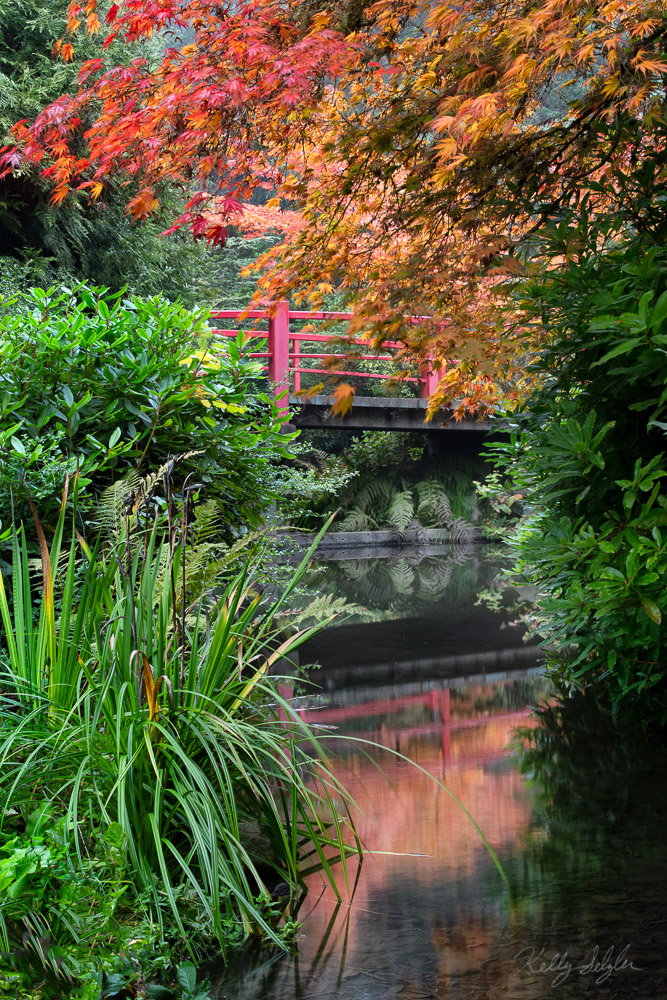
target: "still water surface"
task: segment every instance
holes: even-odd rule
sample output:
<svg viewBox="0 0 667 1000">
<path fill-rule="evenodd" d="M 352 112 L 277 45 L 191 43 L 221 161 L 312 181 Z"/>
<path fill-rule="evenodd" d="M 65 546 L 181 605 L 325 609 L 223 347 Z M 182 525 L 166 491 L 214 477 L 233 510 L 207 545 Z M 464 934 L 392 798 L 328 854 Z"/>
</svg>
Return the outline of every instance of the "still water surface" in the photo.
<svg viewBox="0 0 667 1000">
<path fill-rule="evenodd" d="M 349 893 L 341 877 L 342 902 L 319 875 L 313 876 L 297 918 L 302 922 L 297 951 L 288 955 L 245 954 L 213 983 L 215 1000 L 466 1000 L 570 998 L 667 998 L 667 861 L 665 853 L 667 759 L 662 748 L 616 733 L 583 697 L 565 706 L 568 736 L 563 737 L 562 714 L 554 707 L 538 720 L 531 707 L 555 702 L 554 694 L 537 664 L 537 652 L 526 649 L 508 624 L 511 614 L 475 608 L 473 590 L 488 589 L 494 568 L 477 549 L 451 567 L 452 553 L 414 578 L 411 590 L 401 569 L 394 574 L 404 589 L 368 593 L 367 614 L 326 633 L 307 654 L 322 664 L 316 675 L 321 694 L 299 702 L 308 721 L 333 728 L 328 749 L 336 751 L 335 770 L 358 804 L 354 822 L 370 855 L 348 864 Z M 358 577 L 388 579 L 391 567 L 371 567 L 351 577 L 340 563 L 321 569 L 319 581 L 361 604 Z M 409 762 L 372 744 L 379 744 L 415 761 L 467 807 L 498 855 L 510 884 L 506 887 L 473 824 L 447 792 Z M 439 578 L 451 588 L 420 595 L 419 581 Z"/>
</svg>

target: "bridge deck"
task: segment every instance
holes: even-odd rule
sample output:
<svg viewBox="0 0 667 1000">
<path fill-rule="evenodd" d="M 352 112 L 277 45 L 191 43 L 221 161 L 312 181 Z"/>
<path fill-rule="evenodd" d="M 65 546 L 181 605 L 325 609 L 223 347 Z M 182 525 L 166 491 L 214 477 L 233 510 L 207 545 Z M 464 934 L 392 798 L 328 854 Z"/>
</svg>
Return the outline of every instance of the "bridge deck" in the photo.
<svg viewBox="0 0 667 1000">
<path fill-rule="evenodd" d="M 372 396 L 355 396 L 352 408 L 344 416 L 332 416 L 334 397 L 329 395 L 318 395 L 308 398 L 290 395 L 289 400 L 290 423 L 297 428 L 368 429 L 406 431 L 442 431 L 481 435 L 494 431 L 502 431 L 502 426 L 495 421 L 467 419 L 455 422 L 450 411 L 438 412 L 432 421 L 426 422 L 427 399 L 417 398 L 399 398 Z"/>
</svg>

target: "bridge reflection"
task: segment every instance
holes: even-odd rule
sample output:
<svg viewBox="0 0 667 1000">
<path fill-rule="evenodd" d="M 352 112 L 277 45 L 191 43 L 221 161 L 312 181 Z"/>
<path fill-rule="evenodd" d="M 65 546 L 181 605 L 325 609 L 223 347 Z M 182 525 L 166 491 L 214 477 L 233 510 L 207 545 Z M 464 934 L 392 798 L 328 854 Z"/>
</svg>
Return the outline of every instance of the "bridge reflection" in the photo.
<svg viewBox="0 0 667 1000">
<path fill-rule="evenodd" d="M 319 873 L 308 878 L 309 892 L 297 919 L 304 921 L 298 954 L 253 966 L 245 958 L 242 975 L 227 977 L 218 996 L 232 1000 L 314 1000 L 434 1000 L 438 997 L 501 997 L 514 968 L 517 945 L 491 959 L 507 918 L 505 890 L 477 830 L 455 800 L 464 803 L 501 859 L 516 851 L 530 833 L 531 797 L 508 749 L 518 726 L 533 726 L 530 705 L 550 696 L 550 686 L 540 670 L 524 670 L 488 681 L 480 675 L 420 685 L 412 681 L 380 689 L 345 689 L 319 696 L 319 707 L 310 701 L 297 701 L 299 715 L 326 735 L 326 748 L 333 752 L 333 771 L 356 800 L 355 825 L 368 853 L 362 866 L 349 862 L 349 893 L 339 869 L 336 874 L 343 897 L 340 901 Z"/>
<path fill-rule="evenodd" d="M 346 692 L 338 692 L 338 696 L 327 704 L 312 705 L 313 699 L 307 699 L 305 704 L 296 703 L 295 708 L 300 718 L 309 725 L 326 728 L 329 734 L 327 745 L 339 755 L 345 755 L 345 739 L 336 740 L 335 731 L 364 738 L 408 755 L 415 742 L 439 740 L 445 772 L 466 767 L 470 760 L 466 755 L 474 749 L 470 741 L 461 743 L 462 752 L 456 752 L 452 758 L 452 736 L 464 730 L 478 730 L 491 720 L 511 728 L 525 724 L 530 711 L 526 707 L 511 709 L 504 698 L 500 698 L 502 708 L 488 706 L 481 715 L 465 714 L 470 699 L 460 695 L 467 688 L 477 699 L 497 701 L 501 691 L 521 679 L 537 682 L 538 687 L 547 690 L 541 667 L 495 678 L 495 683 L 488 683 L 493 678 L 459 678 L 447 684 L 429 685 L 417 692 L 401 690 L 412 685 L 398 686 L 392 697 L 367 697 L 346 704 Z M 506 756 L 505 746 L 473 750 L 476 762 L 481 765 L 501 760 Z M 278 687 L 283 698 L 294 702 L 294 689 L 290 684 L 284 683 Z M 452 715 L 452 687 L 454 687 L 454 703 Z"/>
</svg>

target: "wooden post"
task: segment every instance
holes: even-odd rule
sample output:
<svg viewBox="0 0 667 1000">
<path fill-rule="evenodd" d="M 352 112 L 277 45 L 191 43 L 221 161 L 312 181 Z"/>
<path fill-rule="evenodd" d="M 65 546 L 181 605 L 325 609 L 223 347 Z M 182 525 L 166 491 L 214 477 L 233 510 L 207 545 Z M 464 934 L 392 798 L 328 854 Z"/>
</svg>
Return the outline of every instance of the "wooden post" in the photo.
<svg viewBox="0 0 667 1000">
<path fill-rule="evenodd" d="M 293 391 L 295 394 L 299 392 L 301 387 L 300 368 L 300 341 L 296 338 L 293 343 L 292 358 L 292 377 Z"/>
<path fill-rule="evenodd" d="M 422 368 L 421 377 L 421 397 L 426 400 L 432 395 L 442 377 L 442 373 L 433 369 L 433 361 L 426 361 Z"/>
<path fill-rule="evenodd" d="M 281 299 L 276 305 L 275 311 L 268 321 L 268 349 L 270 355 L 268 369 L 269 379 L 276 383 L 276 396 L 285 390 L 289 393 L 289 302 Z M 278 404 L 285 422 L 289 419 L 288 394 Z"/>
</svg>

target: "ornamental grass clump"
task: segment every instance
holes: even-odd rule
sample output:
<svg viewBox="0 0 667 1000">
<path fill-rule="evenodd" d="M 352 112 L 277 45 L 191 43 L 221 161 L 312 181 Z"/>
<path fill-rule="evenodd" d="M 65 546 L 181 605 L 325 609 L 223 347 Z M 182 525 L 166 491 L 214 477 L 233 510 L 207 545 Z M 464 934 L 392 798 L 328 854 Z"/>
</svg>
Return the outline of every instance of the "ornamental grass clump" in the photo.
<svg viewBox="0 0 667 1000">
<path fill-rule="evenodd" d="M 331 865 L 352 850 L 346 795 L 329 770 L 313 735 L 279 696 L 268 673 L 272 665 L 293 651 L 315 631 L 307 628 L 285 638 L 284 605 L 307 568 L 309 552 L 282 595 L 267 598 L 256 584 L 259 556 L 253 551 L 227 585 L 189 599 L 184 571 L 187 518 L 171 519 L 163 535 L 154 523 L 139 529 L 136 511 L 128 511 L 120 537 L 90 550 L 75 531 L 64 554 L 65 498 L 50 549 L 39 520 L 35 520 L 41 553 L 42 590 L 36 603 L 22 527 L 14 528 L 11 601 L 0 579 L 3 660 L 0 719 L 0 814 L 5 825 L 43 806 L 62 818 L 64 842 L 72 865 L 84 869 L 94 855 L 96 842 L 111 830 L 119 843 L 131 891 L 145 899 L 163 932 L 188 940 L 192 912 L 224 951 L 232 924 L 242 938 L 253 934 L 281 943 L 269 891 L 280 880 L 296 894 L 309 870 L 320 866 L 337 892 Z"/>
</svg>

